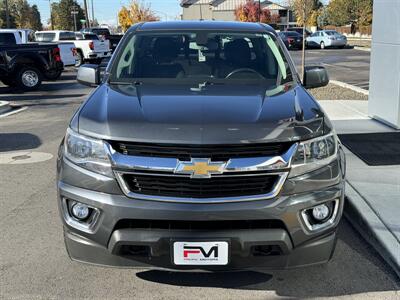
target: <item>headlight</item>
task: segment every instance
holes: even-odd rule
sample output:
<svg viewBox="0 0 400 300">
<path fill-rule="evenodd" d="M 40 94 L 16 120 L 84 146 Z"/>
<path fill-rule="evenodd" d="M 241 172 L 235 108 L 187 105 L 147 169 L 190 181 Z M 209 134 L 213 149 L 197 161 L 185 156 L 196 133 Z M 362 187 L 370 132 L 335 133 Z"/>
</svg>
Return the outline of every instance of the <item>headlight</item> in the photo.
<svg viewBox="0 0 400 300">
<path fill-rule="evenodd" d="M 333 133 L 300 143 L 295 154 L 292 159 L 292 168 L 290 172 L 290 177 L 294 177 L 317 169 L 332 162 L 336 158 L 338 149 L 338 143 L 336 135 Z"/>
<path fill-rule="evenodd" d="M 79 134 L 75 132 L 68 128 L 65 138 L 64 147 L 64 153 L 66 157 L 71 161 L 77 165 L 94 172 L 111 177 L 113 177 L 113 173 L 111 167 L 111 163 L 108 157 L 106 148 L 103 141 L 85 136 Z"/>
</svg>

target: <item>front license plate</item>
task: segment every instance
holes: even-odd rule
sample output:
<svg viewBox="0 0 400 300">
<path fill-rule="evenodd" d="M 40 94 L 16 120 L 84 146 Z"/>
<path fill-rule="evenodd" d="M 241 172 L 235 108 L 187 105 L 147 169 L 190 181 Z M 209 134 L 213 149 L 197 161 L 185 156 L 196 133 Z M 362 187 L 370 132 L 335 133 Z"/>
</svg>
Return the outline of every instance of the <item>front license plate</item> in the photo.
<svg viewBox="0 0 400 300">
<path fill-rule="evenodd" d="M 222 241 L 215 241 L 211 242 L 174 242 L 173 247 L 173 260 L 175 265 L 227 265 L 228 261 L 229 249 L 228 242 Z"/>
</svg>

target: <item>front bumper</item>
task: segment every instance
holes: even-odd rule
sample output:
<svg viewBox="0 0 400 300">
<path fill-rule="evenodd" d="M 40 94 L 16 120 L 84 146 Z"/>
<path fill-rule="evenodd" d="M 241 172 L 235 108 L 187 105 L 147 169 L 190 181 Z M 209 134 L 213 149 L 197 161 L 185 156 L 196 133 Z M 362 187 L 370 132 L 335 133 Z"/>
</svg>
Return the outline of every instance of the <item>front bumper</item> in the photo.
<svg viewBox="0 0 400 300">
<path fill-rule="evenodd" d="M 106 58 L 111 57 L 112 53 L 111 55 L 111 49 L 110 51 L 102 52 L 89 52 L 88 54 L 88 58 L 89 60 L 92 59 Z"/>
<path fill-rule="evenodd" d="M 65 231 L 65 242 L 69 256 L 72 260 L 99 265 L 104 265 L 120 267 L 135 267 L 139 268 L 148 267 L 162 268 L 183 270 L 194 269 L 214 271 L 224 270 L 259 269 L 284 269 L 324 263 L 332 257 L 336 241 L 336 235 L 335 230 L 323 236 L 293 248 L 288 235 L 284 230 L 271 230 L 265 231 L 258 230 L 244 231 L 223 231 L 201 232 L 191 233 L 190 241 L 205 240 L 212 240 L 219 237 L 225 241 L 229 241 L 231 249 L 230 263 L 226 266 L 177 266 L 172 262 L 171 251 L 171 241 L 176 240 L 187 240 L 188 232 L 176 232 L 121 230 L 114 231 L 108 247 L 103 246 L 69 231 Z M 151 249 L 149 254 L 134 256 L 121 254 L 119 246 L 128 244 L 137 245 L 146 245 Z M 283 249 L 282 254 L 274 255 L 254 255 L 251 245 L 281 245 Z"/>
<path fill-rule="evenodd" d="M 335 161 L 321 169 L 297 178 L 287 179 L 281 193 L 273 199 L 231 203 L 200 204 L 196 203 L 172 203 L 128 198 L 122 192 L 116 180 L 86 171 L 70 163 L 61 157 L 58 166 L 58 201 L 64 225 L 65 244 L 70 257 L 74 260 L 95 264 L 125 267 L 158 267 L 174 269 L 230 270 L 252 268 L 263 268 L 282 269 L 327 262 L 331 257 L 334 249 L 336 237 L 336 229 L 342 214 L 344 199 L 344 183 L 339 161 Z M 177 266 L 172 263 L 171 246 L 173 240 L 205 241 L 214 239 L 227 240 L 230 245 L 230 263 L 226 266 Z M 268 226 L 264 228 L 217 228 L 197 230 L 155 228 L 137 228 L 130 226 L 120 226 L 122 220 L 197 221 L 205 222 L 220 221 L 254 220 L 281 224 Z M 313 232 L 308 229 L 301 215 L 301 211 L 321 203 L 338 200 L 338 213 L 329 227 Z M 64 203 L 65 199 L 79 201 L 97 209 L 100 213 L 94 225 L 88 229 L 82 229 L 68 222 L 67 214 Z M 255 255 L 253 246 L 267 245 L 279 247 L 280 251 L 271 255 Z M 123 246 L 145 246 L 148 251 L 139 255 L 128 255 L 121 250 Z"/>
</svg>

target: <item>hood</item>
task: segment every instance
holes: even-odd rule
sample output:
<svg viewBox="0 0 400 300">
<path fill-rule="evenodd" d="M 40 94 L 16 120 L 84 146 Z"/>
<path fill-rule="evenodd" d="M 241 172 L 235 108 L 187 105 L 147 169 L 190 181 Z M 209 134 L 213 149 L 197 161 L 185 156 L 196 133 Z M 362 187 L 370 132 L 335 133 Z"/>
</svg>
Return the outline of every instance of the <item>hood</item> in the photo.
<svg viewBox="0 0 400 300">
<path fill-rule="evenodd" d="M 316 101 L 300 86 L 296 86 L 288 91 L 271 97 L 266 95 L 265 88 L 257 85 L 250 86 L 240 85 L 212 85 L 204 87 L 193 87 L 193 85 L 164 85 L 144 84 L 140 86 L 128 85 L 114 85 L 102 84 L 90 97 L 81 108 L 77 115 L 76 128 L 80 133 L 99 138 L 111 140 L 153 143 L 228 144 L 274 142 L 307 139 L 323 134 L 324 126 L 324 115 Z"/>
</svg>

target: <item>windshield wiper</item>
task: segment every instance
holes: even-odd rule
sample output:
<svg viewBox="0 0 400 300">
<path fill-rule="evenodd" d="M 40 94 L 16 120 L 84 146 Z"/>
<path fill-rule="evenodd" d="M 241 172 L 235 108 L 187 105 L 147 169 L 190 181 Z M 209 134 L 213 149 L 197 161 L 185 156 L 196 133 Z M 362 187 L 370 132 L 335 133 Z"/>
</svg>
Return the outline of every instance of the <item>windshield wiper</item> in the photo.
<svg viewBox="0 0 400 300">
<path fill-rule="evenodd" d="M 132 81 L 133 82 L 125 81 L 113 81 L 109 80 L 108 82 L 109 84 L 118 85 L 133 85 L 138 86 L 143 84 L 143 82 L 138 80 Z"/>
</svg>

